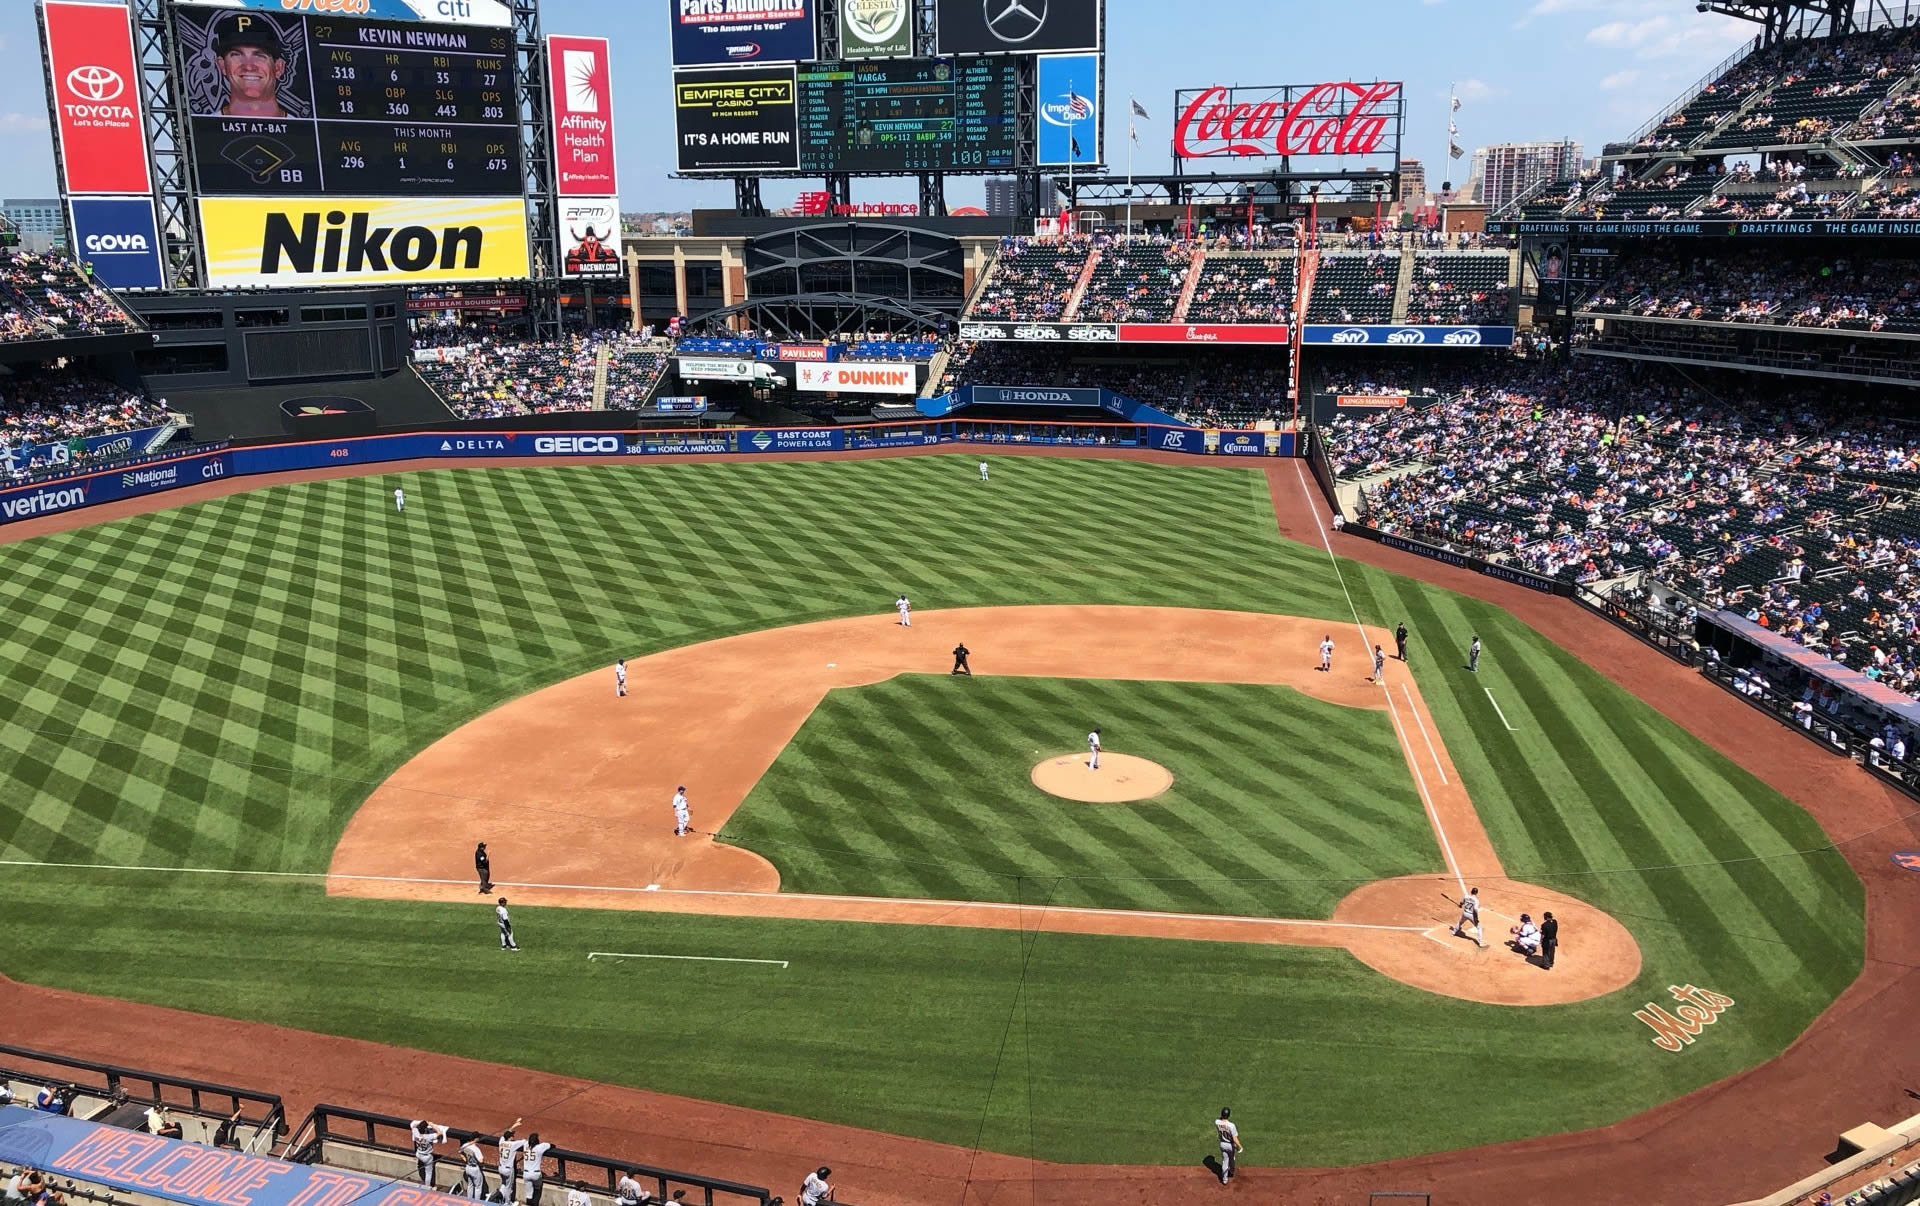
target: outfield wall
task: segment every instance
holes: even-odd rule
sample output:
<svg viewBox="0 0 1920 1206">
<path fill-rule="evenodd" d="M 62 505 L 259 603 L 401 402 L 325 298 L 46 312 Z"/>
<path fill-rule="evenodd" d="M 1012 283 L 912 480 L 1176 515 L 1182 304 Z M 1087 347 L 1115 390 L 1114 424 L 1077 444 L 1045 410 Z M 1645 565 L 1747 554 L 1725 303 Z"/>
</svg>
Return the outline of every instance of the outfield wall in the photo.
<svg viewBox="0 0 1920 1206">
<path fill-rule="evenodd" d="M 609 460 L 648 455 L 750 456 L 773 453 L 856 453 L 954 444 L 964 446 L 1097 447 L 1229 457 L 1291 457 L 1298 453 L 1293 432 L 1225 431 L 1141 423 L 1056 423 L 942 419 L 828 428 L 748 428 L 618 431 L 487 432 L 467 430 L 370 436 L 225 448 L 0 489 L 0 524 L 51 515 L 226 478 L 347 465 L 426 460 L 499 458 L 503 463 L 603 456 Z"/>
</svg>

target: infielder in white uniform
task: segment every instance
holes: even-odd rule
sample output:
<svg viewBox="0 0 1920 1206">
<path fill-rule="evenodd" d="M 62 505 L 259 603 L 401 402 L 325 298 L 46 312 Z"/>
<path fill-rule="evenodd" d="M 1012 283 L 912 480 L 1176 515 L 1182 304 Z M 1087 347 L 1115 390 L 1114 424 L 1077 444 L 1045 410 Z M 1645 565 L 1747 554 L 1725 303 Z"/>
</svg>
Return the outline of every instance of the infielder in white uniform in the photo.
<svg viewBox="0 0 1920 1206">
<path fill-rule="evenodd" d="M 526 1146 L 525 1141 L 514 1138 L 516 1129 L 524 1119 L 517 1118 L 512 1125 L 504 1129 L 499 1138 L 497 1149 L 497 1171 L 501 1180 L 488 1201 L 497 1200 L 510 1206 L 515 1200 L 515 1172 L 518 1153 Z"/>
<path fill-rule="evenodd" d="M 627 683 L 627 672 L 624 659 L 618 659 L 614 668 L 616 684 L 616 698 L 628 696 Z"/>
<path fill-rule="evenodd" d="M 1372 657 L 1373 661 L 1373 673 L 1369 681 L 1378 683 L 1383 682 L 1384 674 L 1385 655 L 1381 646 L 1377 644 L 1373 647 Z"/>
<path fill-rule="evenodd" d="M 902 594 L 897 598 L 895 606 L 899 617 L 899 625 L 904 626 L 912 626 L 910 617 L 911 605 L 906 595 Z"/>
<path fill-rule="evenodd" d="M 544 1177 L 544 1155 L 554 1145 L 542 1141 L 539 1132 L 532 1132 L 523 1147 L 521 1164 L 522 1178 L 526 1188 L 526 1202 L 531 1206 L 540 1206 Z"/>
<path fill-rule="evenodd" d="M 1236 1168 L 1238 1155 L 1242 1149 L 1237 1127 L 1230 1117 L 1230 1108 L 1223 1108 L 1215 1124 L 1218 1138 L 1220 1154 L 1219 1160 L 1220 1180 L 1223 1185 L 1230 1181 Z"/>
<path fill-rule="evenodd" d="M 984 483 L 989 481 L 989 466 L 987 461 L 981 460 L 978 465 L 980 480 Z"/>
<path fill-rule="evenodd" d="M 486 1195 L 483 1170 L 484 1154 L 476 1137 L 470 1137 L 460 1147 L 459 1152 L 464 1161 L 463 1174 L 463 1192 L 465 1197 L 478 1202 Z"/>
<path fill-rule="evenodd" d="M 507 906 L 508 902 L 506 896 L 498 897 L 496 908 L 496 918 L 500 933 L 501 948 L 515 951 L 519 949 L 514 939 L 510 917 Z"/>
<path fill-rule="evenodd" d="M 799 1199 L 801 1206 L 816 1206 L 833 1200 L 834 1191 L 827 1179 L 831 1174 L 831 1167 L 822 1166 L 814 1172 L 807 1175 L 800 1190 Z"/>
<path fill-rule="evenodd" d="M 1463 930 L 1470 925 L 1473 929 L 1476 943 L 1484 948 L 1484 934 L 1479 915 L 1480 903 L 1477 898 L 1478 888 L 1470 889 L 1460 902 L 1461 916 L 1451 931 L 1454 936 L 1463 936 Z"/>
<path fill-rule="evenodd" d="M 435 1188 L 434 1176 L 436 1161 L 434 1149 L 437 1144 L 446 1140 L 448 1136 L 447 1128 L 426 1120 L 414 1119 L 409 1124 L 415 1158 L 421 1184 L 429 1188 Z"/>
<path fill-rule="evenodd" d="M 1323 672 L 1330 672 L 1333 653 L 1335 647 L 1330 634 L 1326 634 L 1319 646 L 1320 654 L 1320 661 L 1319 670 Z"/>
<path fill-rule="evenodd" d="M 405 497 L 403 488 L 396 487 L 393 494 L 397 512 L 404 512 L 405 504 Z"/>
<path fill-rule="evenodd" d="M 1088 735 L 1087 740 L 1090 752 L 1089 770 L 1097 770 L 1099 766 L 1099 756 L 1101 751 L 1100 728 L 1095 728 Z"/>
<path fill-rule="evenodd" d="M 675 818 L 674 836 L 682 836 L 691 833 L 689 807 L 684 784 L 677 788 L 672 801 L 672 807 Z"/>
</svg>

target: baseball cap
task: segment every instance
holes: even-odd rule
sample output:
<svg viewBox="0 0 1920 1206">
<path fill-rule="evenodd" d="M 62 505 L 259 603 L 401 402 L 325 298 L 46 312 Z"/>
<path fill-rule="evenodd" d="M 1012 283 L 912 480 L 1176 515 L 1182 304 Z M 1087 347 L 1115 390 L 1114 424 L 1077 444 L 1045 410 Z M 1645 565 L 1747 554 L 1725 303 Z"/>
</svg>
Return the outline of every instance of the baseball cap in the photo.
<svg viewBox="0 0 1920 1206">
<path fill-rule="evenodd" d="M 277 26 L 255 13 L 235 13 L 221 22 L 213 44 L 216 55 L 224 55 L 236 48 L 249 46 L 267 51 L 277 58 L 285 58 L 284 48 Z"/>
</svg>

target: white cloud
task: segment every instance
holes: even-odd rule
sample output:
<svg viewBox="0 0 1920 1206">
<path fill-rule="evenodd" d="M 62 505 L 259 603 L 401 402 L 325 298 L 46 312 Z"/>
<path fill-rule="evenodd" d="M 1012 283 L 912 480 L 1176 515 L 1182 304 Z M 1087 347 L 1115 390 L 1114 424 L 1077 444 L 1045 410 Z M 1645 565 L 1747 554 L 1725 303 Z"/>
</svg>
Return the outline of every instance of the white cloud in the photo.
<svg viewBox="0 0 1920 1206">
<path fill-rule="evenodd" d="M 1639 47 L 1669 30 L 1672 25 L 1671 19 L 1663 15 L 1652 17 L 1642 21 L 1613 21 L 1591 28 L 1585 37 L 1587 42 L 1600 46 L 1619 49 Z"/>
<path fill-rule="evenodd" d="M 24 113 L 17 111 L 0 112 L 0 133 L 10 133 L 45 130 L 48 125 L 47 118 L 43 115 Z"/>
<path fill-rule="evenodd" d="M 1603 90 L 1615 90 L 1631 86 L 1640 78 L 1640 72 L 1633 69 L 1626 69 L 1606 75 L 1600 82 L 1599 87 Z"/>
<path fill-rule="evenodd" d="M 1454 94 L 1464 101 L 1473 101 L 1485 99 L 1499 94 L 1500 90 L 1477 78 L 1470 78 L 1459 82 L 1453 86 Z"/>
</svg>

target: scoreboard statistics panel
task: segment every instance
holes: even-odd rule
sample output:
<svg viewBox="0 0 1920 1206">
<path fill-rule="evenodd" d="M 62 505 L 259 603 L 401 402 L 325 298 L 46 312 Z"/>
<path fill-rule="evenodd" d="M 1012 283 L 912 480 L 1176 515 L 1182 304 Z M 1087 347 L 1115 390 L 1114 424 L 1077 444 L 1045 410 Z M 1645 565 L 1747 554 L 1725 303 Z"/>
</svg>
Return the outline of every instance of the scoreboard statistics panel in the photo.
<svg viewBox="0 0 1920 1206">
<path fill-rule="evenodd" d="M 178 68 L 190 108 L 198 185 L 202 195 L 511 196 L 522 193 L 512 33 L 509 29 L 282 14 L 253 10 L 209 9 L 183 5 L 176 10 Z"/>
<path fill-rule="evenodd" d="M 803 64 L 797 70 L 799 167 L 802 172 L 890 172 L 1000 170 L 1016 166 L 1016 63 L 1012 57 L 909 59 Z"/>
</svg>

